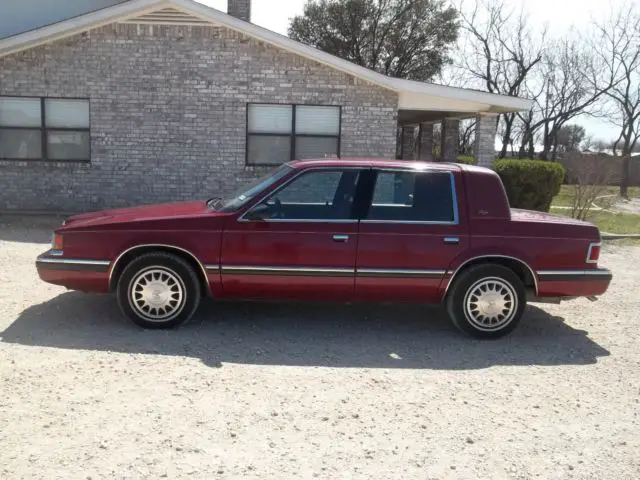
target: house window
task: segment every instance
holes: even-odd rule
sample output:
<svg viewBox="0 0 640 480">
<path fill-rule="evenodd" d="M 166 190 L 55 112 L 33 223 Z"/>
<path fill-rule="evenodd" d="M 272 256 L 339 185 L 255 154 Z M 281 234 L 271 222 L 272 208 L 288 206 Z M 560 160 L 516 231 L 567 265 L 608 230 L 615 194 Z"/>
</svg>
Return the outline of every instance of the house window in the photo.
<svg viewBox="0 0 640 480">
<path fill-rule="evenodd" d="M 69 161 L 90 161 L 89 99 L 34 98 L 30 97 L 0 97 L 0 160 L 12 160 Z"/>
<path fill-rule="evenodd" d="M 285 105 L 271 104 L 249 104 L 247 114 L 247 165 L 278 165 L 296 159 L 331 157 L 339 157 L 340 151 L 341 107 L 334 106 Z"/>
</svg>

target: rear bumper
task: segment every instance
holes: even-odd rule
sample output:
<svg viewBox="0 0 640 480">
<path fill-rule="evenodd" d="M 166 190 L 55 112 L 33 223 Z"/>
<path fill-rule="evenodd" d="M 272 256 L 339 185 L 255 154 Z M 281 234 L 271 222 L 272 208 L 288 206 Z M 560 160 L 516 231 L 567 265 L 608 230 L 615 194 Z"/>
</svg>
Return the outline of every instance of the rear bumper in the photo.
<svg viewBox="0 0 640 480">
<path fill-rule="evenodd" d="M 538 277 L 538 297 L 588 297 L 601 295 L 606 292 L 613 278 L 611 271 L 607 269 L 591 269 L 587 270 L 543 270 L 536 272 Z"/>
<path fill-rule="evenodd" d="M 44 281 L 51 284 L 60 285 L 72 290 L 77 290 L 91 292 L 109 292 L 109 274 L 111 262 L 103 260 L 83 259 L 74 259 L 64 257 L 63 251 L 55 250 L 49 250 L 38 257 L 36 261 L 36 267 L 39 277 Z"/>
</svg>

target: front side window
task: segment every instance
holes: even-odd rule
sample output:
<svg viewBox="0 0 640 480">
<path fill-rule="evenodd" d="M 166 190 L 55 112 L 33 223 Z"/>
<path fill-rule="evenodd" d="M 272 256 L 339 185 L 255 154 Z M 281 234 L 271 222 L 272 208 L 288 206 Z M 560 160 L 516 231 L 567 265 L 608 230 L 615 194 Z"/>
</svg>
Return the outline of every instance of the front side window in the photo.
<svg viewBox="0 0 640 480">
<path fill-rule="evenodd" d="M 236 211 L 258 196 L 264 191 L 279 181 L 291 172 L 292 168 L 288 165 L 284 165 L 273 172 L 266 176 L 259 179 L 252 184 L 244 187 L 227 199 L 222 200 L 222 206 L 219 211 L 228 212 L 232 212 Z"/>
<path fill-rule="evenodd" d="M 247 112 L 247 165 L 278 165 L 296 159 L 303 159 L 339 156 L 340 144 L 340 126 L 341 108 L 336 106 L 281 105 L 275 104 L 249 104 Z"/>
<path fill-rule="evenodd" d="M 316 220 L 320 221 L 333 220 L 350 220 L 352 216 L 353 205 L 359 174 L 358 170 L 337 171 L 319 171 L 303 173 L 255 207 L 246 215 L 249 219 L 272 220 Z"/>
<path fill-rule="evenodd" d="M 377 221 L 453 223 L 457 221 L 455 210 L 455 201 L 451 173 L 446 172 L 379 171 L 377 174 L 373 197 L 366 219 Z"/>
<path fill-rule="evenodd" d="M 0 160 L 90 161 L 90 142 L 89 99 L 64 99 L 20 97 L 0 97 Z"/>
</svg>

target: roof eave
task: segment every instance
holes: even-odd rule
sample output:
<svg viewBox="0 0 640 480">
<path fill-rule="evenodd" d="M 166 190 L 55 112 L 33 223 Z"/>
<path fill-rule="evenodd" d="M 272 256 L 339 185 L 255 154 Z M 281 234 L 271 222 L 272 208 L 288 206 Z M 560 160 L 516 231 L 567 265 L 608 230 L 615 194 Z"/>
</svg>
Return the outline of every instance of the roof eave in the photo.
<svg viewBox="0 0 640 480">
<path fill-rule="evenodd" d="M 259 26 L 239 19 L 191 0 L 133 0 L 94 12 L 0 40 L 0 57 L 4 56 L 128 18 L 161 7 L 176 6 L 212 22 L 250 36 L 256 39 L 346 73 L 356 78 L 392 91 L 399 94 L 399 108 L 403 107 L 402 97 L 435 97 L 484 106 L 484 110 L 498 113 L 529 110 L 533 104 L 530 100 L 465 89 L 389 77 L 304 44 Z"/>
<path fill-rule="evenodd" d="M 109 24 L 129 16 L 140 14 L 148 10 L 171 4 L 169 0 L 137 0 L 133 2 L 125 2 L 50 25 L 19 34 L 0 40 L 0 57 L 12 54 L 92 29 Z"/>
</svg>

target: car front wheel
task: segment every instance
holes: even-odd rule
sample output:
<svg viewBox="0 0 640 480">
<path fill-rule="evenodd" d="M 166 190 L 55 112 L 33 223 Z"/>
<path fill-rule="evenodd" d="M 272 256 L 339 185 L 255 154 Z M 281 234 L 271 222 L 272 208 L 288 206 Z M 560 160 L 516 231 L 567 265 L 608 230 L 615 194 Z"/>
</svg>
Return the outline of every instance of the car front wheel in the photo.
<svg viewBox="0 0 640 480">
<path fill-rule="evenodd" d="M 200 285 L 197 275 L 191 266 L 181 258 L 172 254 L 160 252 L 155 252 L 142 255 L 126 266 L 117 284 L 117 294 L 119 306 L 124 314 L 135 323 L 143 328 L 152 329 L 172 328 L 184 324 L 193 316 L 199 304 L 201 296 Z"/>
<path fill-rule="evenodd" d="M 447 311 L 454 325 L 463 332 L 477 338 L 499 338 L 513 331 L 518 324 L 524 312 L 526 305 L 526 294 L 523 282 L 512 270 L 501 265 L 489 264 L 484 264 L 471 267 L 460 274 L 454 281 L 447 298 L 446 303 Z"/>
</svg>

